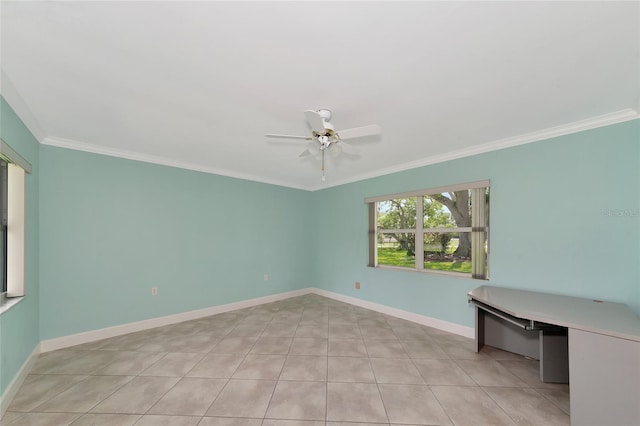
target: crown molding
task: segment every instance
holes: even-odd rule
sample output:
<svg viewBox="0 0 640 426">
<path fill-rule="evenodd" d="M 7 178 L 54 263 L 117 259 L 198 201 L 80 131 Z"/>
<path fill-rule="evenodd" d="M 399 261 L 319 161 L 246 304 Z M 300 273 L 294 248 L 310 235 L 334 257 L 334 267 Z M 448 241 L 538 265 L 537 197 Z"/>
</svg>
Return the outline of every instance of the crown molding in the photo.
<svg viewBox="0 0 640 426">
<path fill-rule="evenodd" d="M 537 131 L 525 134 L 489 142 L 463 149 L 456 150 L 410 162 L 382 169 L 372 173 L 368 173 L 322 185 L 304 188 L 310 191 L 315 191 L 399 172 L 452 160 L 476 155 L 544 140 L 633 120 L 640 119 L 640 115 L 637 110 L 630 108 L 618 111 Z"/>
<path fill-rule="evenodd" d="M 287 187 L 295 189 L 308 190 L 305 187 L 278 180 L 269 179 L 259 176 L 240 173 L 228 170 L 203 166 L 195 163 L 180 161 L 163 157 L 150 155 L 132 151 L 111 148 L 68 139 L 52 137 L 45 137 L 40 144 L 103 155 L 154 164 L 184 169 L 199 172 L 246 180 L 274 185 Z"/>
<path fill-rule="evenodd" d="M 367 173 L 329 183 L 309 186 L 297 185 L 290 182 L 268 179 L 263 177 L 235 172 L 230 170 L 208 167 L 194 163 L 186 162 L 124 150 L 105 147 L 63 138 L 47 137 L 41 140 L 41 144 L 52 146 L 144 162 L 246 180 L 309 191 L 316 191 L 408 170 L 439 163 L 544 140 L 637 119 L 640 119 L 640 115 L 636 110 L 630 108 L 594 117 L 525 134 L 489 142 L 463 149 L 457 150 L 386 168 L 371 173 Z"/>
<path fill-rule="evenodd" d="M 20 118 L 24 124 L 37 141 L 42 141 L 45 136 L 45 134 L 35 116 L 27 106 L 27 105 L 23 98 L 17 90 L 11 80 L 1 68 L 0 71 L 0 94 Z"/>
</svg>

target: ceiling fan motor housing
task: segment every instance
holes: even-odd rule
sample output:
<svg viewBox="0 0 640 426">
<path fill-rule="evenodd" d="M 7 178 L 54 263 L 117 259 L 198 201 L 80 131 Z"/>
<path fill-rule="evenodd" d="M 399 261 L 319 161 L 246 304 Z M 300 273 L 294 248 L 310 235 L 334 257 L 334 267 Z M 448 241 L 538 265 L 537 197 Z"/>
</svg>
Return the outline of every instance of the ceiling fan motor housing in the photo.
<svg viewBox="0 0 640 426">
<path fill-rule="evenodd" d="M 334 129 L 335 131 L 333 124 L 326 121 L 324 121 L 324 123 L 325 131 L 328 133 L 333 133 Z"/>
<path fill-rule="evenodd" d="M 325 122 L 327 122 L 331 120 L 332 114 L 330 110 L 326 109 L 320 109 L 316 112 L 322 117 Z"/>
</svg>

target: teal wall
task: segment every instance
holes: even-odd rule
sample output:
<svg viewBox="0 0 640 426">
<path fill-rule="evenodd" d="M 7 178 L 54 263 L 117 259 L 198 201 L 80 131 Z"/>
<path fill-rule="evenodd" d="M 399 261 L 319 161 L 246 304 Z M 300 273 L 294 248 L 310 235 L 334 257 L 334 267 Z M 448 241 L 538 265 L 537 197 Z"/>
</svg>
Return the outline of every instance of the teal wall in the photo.
<svg viewBox="0 0 640 426">
<path fill-rule="evenodd" d="M 307 248 L 309 232 L 309 201 L 313 194 L 305 191 L 47 146 L 41 146 L 41 225 L 40 230 L 41 258 L 40 266 L 41 280 L 40 327 L 41 340 L 177 313 L 308 287 L 310 261 Z M 151 287 L 158 287 L 158 296 L 151 297 Z M 263 274 L 269 274 L 269 281 L 263 281 Z"/>
<path fill-rule="evenodd" d="M 316 234 L 313 276 L 315 285 L 320 288 L 467 326 L 473 326 L 473 311 L 467 304 L 466 293 L 481 284 L 485 284 L 623 302 L 640 315 L 640 119 L 615 125 L 424 167 L 314 192 Z M 491 179 L 490 278 L 488 282 L 413 272 L 367 268 L 367 208 L 363 200 L 368 197 L 474 181 Z M 355 290 L 354 281 L 361 281 L 361 290 Z"/>
<path fill-rule="evenodd" d="M 315 192 L 304 191 L 47 146 L 39 145 L 8 105 L 2 100 L 2 137 L 34 165 L 34 173 L 27 178 L 27 298 L 0 317 L 1 349 L 0 393 L 4 391 L 38 341 L 312 286 L 471 327 L 473 310 L 466 304 L 466 293 L 480 283 L 625 302 L 640 316 L 640 120 L 410 170 Z M 367 197 L 472 181 L 491 179 L 491 277 L 488 282 L 413 272 L 367 268 Z M 150 289 L 157 286 L 159 295 L 152 298 Z M 354 281 L 362 282 L 361 290 L 354 290 Z"/>
<path fill-rule="evenodd" d="M 32 173 L 26 176 L 26 254 L 25 265 L 26 269 L 25 298 L 19 303 L 0 315 L 0 395 L 2 395 L 21 367 L 40 341 L 39 332 L 39 271 L 38 267 L 39 247 L 39 190 L 38 186 L 39 162 L 38 142 L 28 130 L 4 99 L 0 96 L 0 137 L 32 165 Z"/>
</svg>

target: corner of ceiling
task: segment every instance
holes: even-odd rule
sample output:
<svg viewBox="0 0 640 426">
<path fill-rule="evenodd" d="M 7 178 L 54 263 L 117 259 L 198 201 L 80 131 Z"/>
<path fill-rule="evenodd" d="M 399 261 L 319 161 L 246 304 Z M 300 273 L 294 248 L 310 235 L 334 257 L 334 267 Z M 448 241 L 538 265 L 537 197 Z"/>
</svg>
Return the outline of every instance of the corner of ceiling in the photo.
<svg viewBox="0 0 640 426">
<path fill-rule="evenodd" d="M 46 134 L 37 120 L 35 116 L 27 106 L 27 105 L 11 80 L 6 74 L 4 70 L 0 68 L 0 94 L 7 102 L 24 123 L 27 128 L 40 143 L 44 139 Z"/>
</svg>

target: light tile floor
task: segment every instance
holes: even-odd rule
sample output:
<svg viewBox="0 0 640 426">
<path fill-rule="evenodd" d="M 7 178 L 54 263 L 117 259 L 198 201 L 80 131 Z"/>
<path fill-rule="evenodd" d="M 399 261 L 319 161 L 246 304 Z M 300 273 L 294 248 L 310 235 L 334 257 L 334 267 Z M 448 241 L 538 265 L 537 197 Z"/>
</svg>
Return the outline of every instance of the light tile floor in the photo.
<svg viewBox="0 0 640 426">
<path fill-rule="evenodd" d="M 472 340 L 316 295 L 307 295 L 255 307 L 117 337 L 42 354 L 3 417 L 1 425 L 95 425 L 312 426 L 356 426 L 360 423 L 399 425 L 569 425 L 569 390 L 567 385 L 544 384 L 538 380 L 538 362 L 488 347 L 475 354 Z"/>
</svg>

